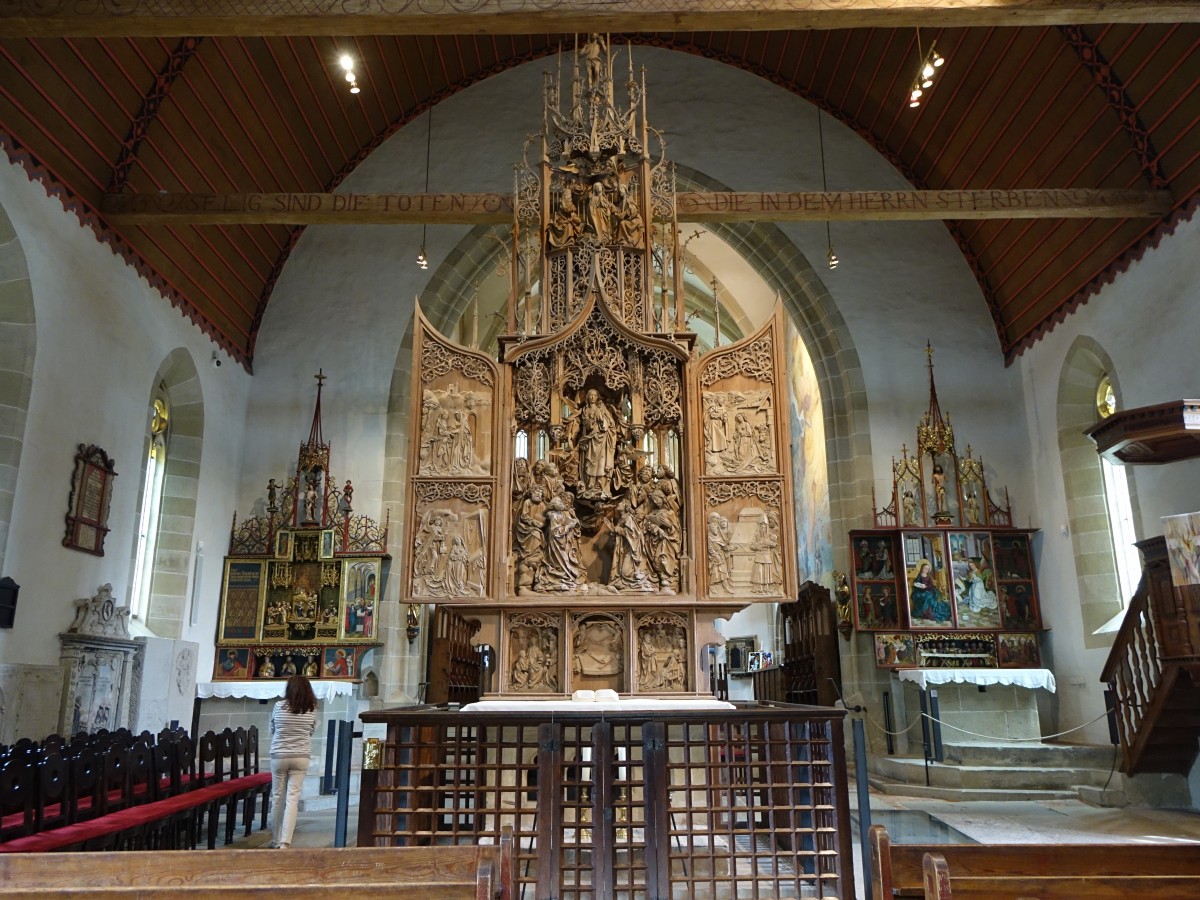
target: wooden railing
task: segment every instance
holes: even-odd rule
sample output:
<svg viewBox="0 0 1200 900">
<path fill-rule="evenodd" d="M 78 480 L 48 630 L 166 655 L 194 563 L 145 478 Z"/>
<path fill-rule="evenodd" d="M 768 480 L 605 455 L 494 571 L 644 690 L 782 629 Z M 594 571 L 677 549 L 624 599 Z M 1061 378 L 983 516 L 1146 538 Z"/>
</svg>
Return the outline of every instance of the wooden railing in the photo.
<svg viewBox="0 0 1200 900">
<path fill-rule="evenodd" d="M 790 705 L 745 705 L 689 711 L 623 711 L 577 712 L 532 702 L 511 711 L 454 711 L 421 707 L 363 713 L 363 721 L 387 723 L 387 735 L 376 779 L 363 782 L 359 811 L 359 846 L 419 846 L 455 843 L 495 843 L 506 826 L 515 834 L 517 894 L 535 900 L 582 900 L 589 897 L 718 897 L 735 881 L 741 896 L 854 898 L 842 710 Z"/>
<path fill-rule="evenodd" d="M 1135 762 L 1134 750 L 1147 713 L 1151 709 L 1162 680 L 1163 670 L 1149 597 L 1148 580 L 1144 574 L 1127 611 L 1103 671 L 1102 680 L 1108 684 L 1114 701 L 1116 725 L 1123 756 L 1122 771 L 1129 771 Z"/>
<path fill-rule="evenodd" d="M 1175 771 L 1195 757 L 1195 735 L 1179 733 L 1180 722 L 1170 721 L 1178 708 L 1195 704 L 1190 692 L 1200 685 L 1200 591 L 1200 586 L 1174 586 L 1164 538 L 1158 537 L 1137 543 L 1143 557 L 1143 574 L 1103 670 L 1102 679 L 1114 694 L 1116 727 L 1123 755 L 1122 771 L 1130 775 L 1139 771 Z M 1152 757 L 1170 751 L 1163 746 L 1173 741 L 1177 744 L 1177 759 L 1166 761 L 1143 756 L 1153 747 Z M 1162 734 L 1156 738 L 1154 732 L 1162 715 Z"/>
</svg>

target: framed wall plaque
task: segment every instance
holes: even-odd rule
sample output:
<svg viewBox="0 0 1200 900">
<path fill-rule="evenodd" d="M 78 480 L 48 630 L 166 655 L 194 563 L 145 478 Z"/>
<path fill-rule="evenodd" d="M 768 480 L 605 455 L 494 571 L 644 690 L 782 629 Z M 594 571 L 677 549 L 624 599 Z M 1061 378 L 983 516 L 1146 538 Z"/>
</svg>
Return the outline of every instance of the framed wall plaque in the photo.
<svg viewBox="0 0 1200 900">
<path fill-rule="evenodd" d="M 115 464 L 102 449 L 94 445 L 80 444 L 76 456 L 66 520 L 66 532 L 62 545 L 100 556 L 104 555 L 104 540 L 108 532 L 107 521 L 111 499 L 112 483 L 116 476 Z"/>
</svg>

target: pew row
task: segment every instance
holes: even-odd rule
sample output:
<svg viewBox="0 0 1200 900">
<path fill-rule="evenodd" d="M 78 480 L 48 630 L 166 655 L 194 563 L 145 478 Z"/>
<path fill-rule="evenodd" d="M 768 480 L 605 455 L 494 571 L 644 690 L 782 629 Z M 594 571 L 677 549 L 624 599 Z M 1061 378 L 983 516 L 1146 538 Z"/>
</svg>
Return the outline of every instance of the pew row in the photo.
<svg viewBox="0 0 1200 900">
<path fill-rule="evenodd" d="M 1200 897 L 1200 845 L 1194 844 L 892 844 L 884 826 L 875 825 L 869 832 L 871 875 L 874 899 L 881 900 L 897 897 L 930 897 L 1003 898 L 1116 897 Z M 937 857 L 953 876 L 928 882 L 925 856 Z M 1101 883 L 1118 884 L 1118 879 L 1140 879 L 1128 893 L 1105 893 Z M 952 893 L 931 894 L 932 885 L 945 881 Z M 1041 895 L 1031 886 L 1046 882 Z M 1167 893 L 1148 893 L 1162 887 Z M 1178 879 L 1174 883 L 1160 879 Z"/>
<path fill-rule="evenodd" d="M 97 854 L 90 853 L 14 854 L 0 858 L 0 877 L 6 900 L 68 895 L 86 900 L 135 897 L 141 900 L 174 900 L 189 896 L 209 896 L 223 890 L 236 891 L 239 897 L 337 898 L 375 893 L 394 896 L 418 896 L 423 900 L 514 900 L 512 831 L 507 828 L 498 845 L 457 845 L 387 848 L 338 848 L 223 851 L 217 856 L 202 850 L 165 853 Z"/>
<path fill-rule="evenodd" d="M 952 873 L 944 856 L 939 853 L 926 853 L 923 859 L 925 900 L 1064 900 L 1125 900 L 1130 897 L 1139 900 L 1189 900 L 1200 897 L 1200 875 L 1163 875 L 1155 874 L 1127 875 L 1050 875 L 960 876 Z M 1078 845 L 1060 845 L 1065 850 Z M 1137 847 L 1142 845 L 1120 845 L 1126 847 Z M 1111 853 L 1114 845 L 1107 845 Z"/>
</svg>

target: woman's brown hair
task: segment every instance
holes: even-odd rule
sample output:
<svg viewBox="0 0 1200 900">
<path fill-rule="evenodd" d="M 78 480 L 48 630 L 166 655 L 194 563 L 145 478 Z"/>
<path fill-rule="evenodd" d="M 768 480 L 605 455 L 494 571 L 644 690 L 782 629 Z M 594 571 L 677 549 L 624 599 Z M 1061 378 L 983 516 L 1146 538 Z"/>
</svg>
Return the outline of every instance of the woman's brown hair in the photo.
<svg viewBox="0 0 1200 900">
<path fill-rule="evenodd" d="M 307 713 L 316 709 L 317 701 L 309 679 L 302 675 L 293 675 L 288 680 L 285 693 L 285 701 L 291 713 Z"/>
</svg>

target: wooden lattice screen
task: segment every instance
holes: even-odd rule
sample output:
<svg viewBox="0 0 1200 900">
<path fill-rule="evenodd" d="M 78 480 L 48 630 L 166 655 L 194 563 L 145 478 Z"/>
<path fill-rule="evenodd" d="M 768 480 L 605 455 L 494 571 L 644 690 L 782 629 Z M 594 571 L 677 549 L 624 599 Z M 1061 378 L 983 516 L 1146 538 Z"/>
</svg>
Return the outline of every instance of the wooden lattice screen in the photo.
<svg viewBox="0 0 1200 900">
<path fill-rule="evenodd" d="M 841 711 L 789 705 L 740 705 L 735 710 L 648 714 L 452 712 L 425 707 L 363 714 L 364 721 L 388 723 L 381 768 L 368 780 L 360 804 L 359 845 L 398 846 L 497 841 L 503 826 L 512 825 L 517 840 L 517 897 L 575 900 L 747 897 L 854 897 Z"/>
</svg>

